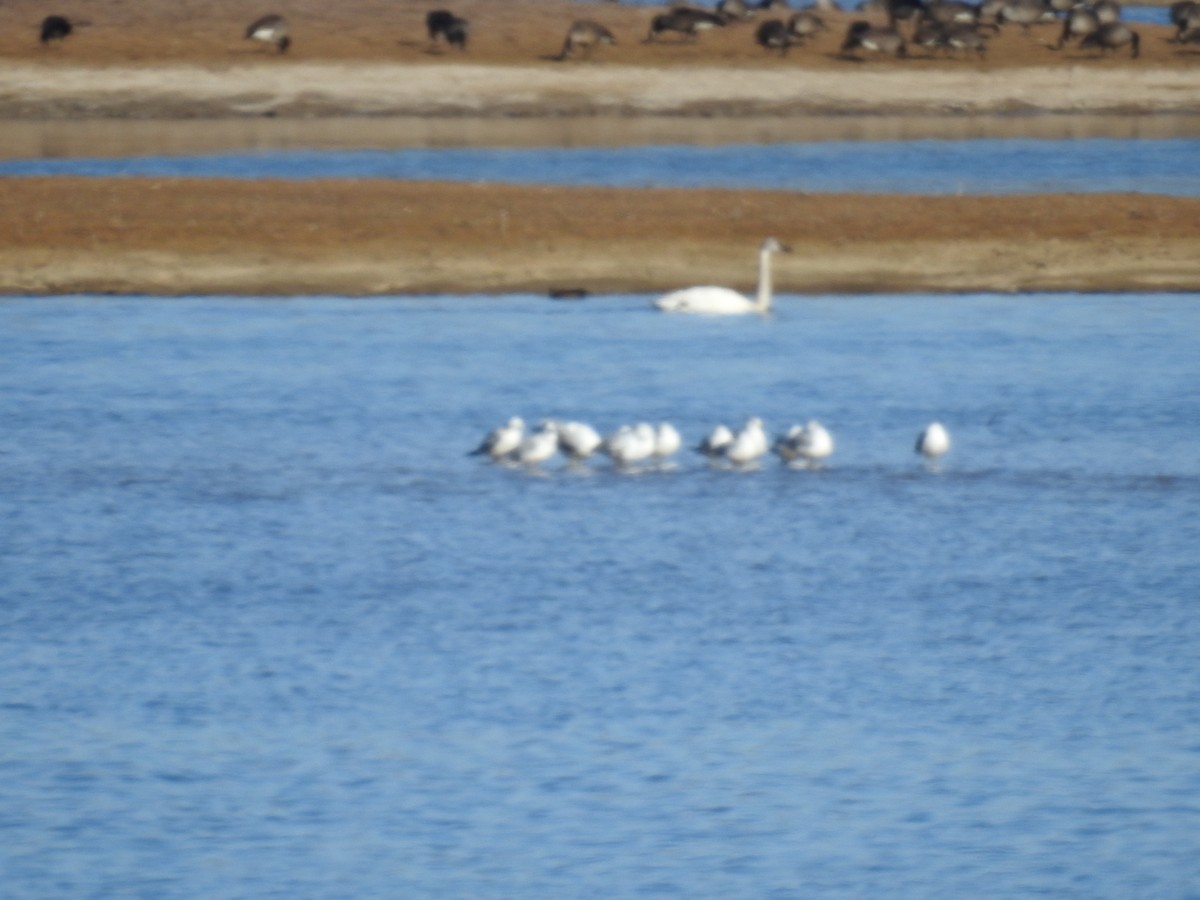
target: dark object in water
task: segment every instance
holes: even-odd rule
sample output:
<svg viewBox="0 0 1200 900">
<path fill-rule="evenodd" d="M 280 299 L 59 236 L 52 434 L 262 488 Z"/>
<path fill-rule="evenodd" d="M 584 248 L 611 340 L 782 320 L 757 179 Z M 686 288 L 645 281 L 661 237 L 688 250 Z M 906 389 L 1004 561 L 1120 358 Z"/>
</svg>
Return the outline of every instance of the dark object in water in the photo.
<svg viewBox="0 0 1200 900">
<path fill-rule="evenodd" d="M 578 287 L 572 288 L 553 288 L 549 290 L 549 298 L 557 300 L 581 300 L 590 295 L 588 289 Z"/>
</svg>

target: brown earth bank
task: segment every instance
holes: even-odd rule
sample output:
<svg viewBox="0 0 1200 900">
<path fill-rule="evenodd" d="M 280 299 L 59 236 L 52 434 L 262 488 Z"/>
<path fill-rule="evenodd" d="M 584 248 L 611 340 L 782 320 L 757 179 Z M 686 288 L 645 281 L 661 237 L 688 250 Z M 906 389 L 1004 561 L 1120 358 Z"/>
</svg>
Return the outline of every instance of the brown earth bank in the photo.
<svg viewBox="0 0 1200 900">
<path fill-rule="evenodd" d="M 704 32 L 696 41 L 645 41 L 650 20 L 661 8 L 549 0 L 346 0 L 333 5 L 321 0 L 279 0 L 269 6 L 249 7 L 238 0 L 61 0 L 51 9 L 40 0 L 6 0 L 0 7 L 0 118 L 378 115 L 526 116 L 616 114 L 740 115 L 919 110 L 954 113 L 988 111 L 1194 111 L 1200 108 L 1200 44 L 1174 45 L 1167 26 L 1139 25 L 1142 56 L 1068 48 L 1053 51 L 1060 27 L 1052 22 L 1024 31 L 1011 25 L 989 40 L 986 57 L 957 58 L 915 49 L 905 61 L 839 53 L 849 21 L 856 18 L 882 23 L 880 14 L 827 13 L 829 30 L 783 57 L 755 46 L 753 21 Z M 569 23 L 581 18 L 597 20 L 617 35 L 617 45 L 600 47 L 589 57 L 556 62 Z M 470 42 L 464 52 L 428 41 L 423 18 L 434 6 L 447 6 L 470 21 Z M 248 21 L 268 10 L 288 16 L 294 45 L 286 55 L 243 37 Z M 37 25 L 49 11 L 86 23 L 63 41 L 42 47 Z"/>
<path fill-rule="evenodd" d="M 778 257 L 776 284 L 781 293 L 1031 291 L 1194 291 L 1200 288 L 1200 200 L 1125 194 L 993 197 L 930 197 L 794 194 L 752 191 L 570 188 L 371 181 L 257 182 L 202 180 L 32 178 L 0 180 L 0 292 L 11 294 L 91 293 L 284 295 L 545 292 L 565 288 L 594 292 L 654 292 L 705 282 L 752 289 L 755 248 L 769 234 L 791 244 L 795 252 Z"/>
</svg>

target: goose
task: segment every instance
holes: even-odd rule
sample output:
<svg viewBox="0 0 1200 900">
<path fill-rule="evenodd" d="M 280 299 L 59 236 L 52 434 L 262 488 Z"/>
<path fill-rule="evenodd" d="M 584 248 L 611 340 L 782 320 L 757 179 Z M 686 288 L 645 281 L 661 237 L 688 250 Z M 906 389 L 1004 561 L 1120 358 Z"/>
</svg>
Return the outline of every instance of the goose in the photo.
<svg viewBox="0 0 1200 900">
<path fill-rule="evenodd" d="M 922 19 L 917 22 L 911 37 L 911 42 L 929 51 L 934 52 L 947 49 L 946 40 L 948 29 L 942 22 L 930 19 Z"/>
<path fill-rule="evenodd" d="M 74 26 L 68 19 L 60 15 L 49 15 L 43 19 L 40 28 L 40 40 L 43 45 L 49 45 L 53 40 L 62 41 L 73 32 Z"/>
<path fill-rule="evenodd" d="M 935 21 L 948 26 L 955 24 L 975 25 L 979 23 L 980 17 L 980 8 L 976 5 L 958 0 L 938 0 L 929 4 L 918 13 L 917 19 L 918 23 L 926 21 Z"/>
<path fill-rule="evenodd" d="M 1001 20 L 1001 12 L 1006 4 L 1006 0 L 982 0 L 979 6 L 979 21 L 981 25 L 985 24 L 998 31 Z"/>
<path fill-rule="evenodd" d="M 1053 12 L 1044 0 L 1009 0 L 1000 9 L 996 18 L 996 22 L 1010 22 L 1021 26 L 1023 34 L 1028 38 L 1030 26 L 1053 20 Z"/>
<path fill-rule="evenodd" d="M 830 456 L 834 450 L 834 441 L 827 429 L 818 420 L 810 420 L 806 425 L 793 425 L 787 433 L 776 441 L 774 450 L 787 463 L 801 461 L 809 465 L 815 464 Z"/>
<path fill-rule="evenodd" d="M 682 444 L 681 436 L 675 427 L 667 422 L 660 422 L 655 429 L 655 443 L 653 455 L 661 460 L 665 460 L 678 452 Z"/>
<path fill-rule="evenodd" d="M 1114 0 L 1099 0 L 1092 6 L 1101 24 L 1111 24 L 1120 21 L 1121 17 L 1121 9 L 1119 4 Z"/>
<path fill-rule="evenodd" d="M 841 48 L 842 54 L 847 54 L 851 49 L 860 48 L 873 52 L 883 53 L 898 58 L 906 58 L 907 50 L 904 39 L 894 27 L 873 27 L 867 21 L 860 20 L 852 23 L 849 27 Z"/>
<path fill-rule="evenodd" d="M 602 442 L 601 438 L 594 428 L 584 423 L 571 421 L 558 424 L 558 442 L 559 448 L 571 461 L 581 461 L 593 455 L 599 448 Z"/>
<path fill-rule="evenodd" d="M 550 419 L 540 423 L 538 430 L 524 437 L 516 448 L 510 455 L 514 461 L 524 465 L 537 466 L 553 457 L 558 449 L 558 428 L 556 423 Z"/>
<path fill-rule="evenodd" d="M 752 300 L 731 289 L 717 286 L 700 286 L 687 288 L 670 293 L 655 300 L 653 306 L 664 312 L 721 315 L 768 313 L 772 302 L 771 255 L 776 252 L 791 252 L 791 248 L 770 236 L 762 244 L 759 251 L 759 266 L 756 299 Z"/>
<path fill-rule="evenodd" d="M 930 460 L 935 460 L 947 452 L 951 445 L 949 434 L 943 425 L 939 421 L 934 421 L 921 431 L 917 438 L 914 449 L 918 453 Z"/>
<path fill-rule="evenodd" d="M 713 460 L 723 457 L 726 449 L 733 441 L 734 437 L 732 432 L 725 424 L 717 424 L 710 433 L 703 438 L 695 450 Z"/>
<path fill-rule="evenodd" d="M 942 45 L 949 51 L 962 51 L 963 55 L 968 51 L 974 51 L 980 58 L 986 54 L 987 45 L 985 37 L 975 25 L 952 25 L 946 26 L 942 38 Z"/>
<path fill-rule="evenodd" d="M 786 25 L 781 20 L 772 19 L 762 23 L 756 30 L 755 39 L 756 43 L 767 50 L 779 50 L 781 56 L 785 55 L 791 43 L 791 36 Z"/>
<path fill-rule="evenodd" d="M 1186 43 L 1193 39 L 1193 35 L 1200 30 L 1200 3 L 1195 0 L 1180 0 L 1170 6 L 1169 13 L 1170 22 L 1176 27 L 1176 33 L 1171 40 L 1176 43 Z"/>
<path fill-rule="evenodd" d="M 919 22 L 912 35 L 912 42 L 931 52 L 942 52 L 947 54 L 962 50 L 963 56 L 967 50 L 975 51 L 981 58 L 986 52 L 986 41 L 975 25 L 950 25 L 931 20 Z"/>
<path fill-rule="evenodd" d="M 725 448 L 724 457 L 737 466 L 748 466 L 754 464 L 757 460 L 768 452 L 768 444 L 762 420 L 756 417 L 749 418 L 742 428 L 734 436 L 733 441 Z"/>
<path fill-rule="evenodd" d="M 1079 44 L 1079 49 L 1097 48 L 1105 52 L 1129 45 L 1130 49 L 1130 56 L 1135 59 L 1139 56 L 1140 48 L 1140 37 L 1138 33 L 1132 30 L 1121 22 L 1101 24 L 1097 30 L 1084 36 Z"/>
<path fill-rule="evenodd" d="M 517 449 L 523 438 L 525 423 L 520 417 L 511 417 L 506 424 L 496 428 L 487 434 L 477 448 L 468 455 L 486 455 L 495 460 L 504 458 Z"/>
<path fill-rule="evenodd" d="M 828 30 L 824 20 L 816 13 L 811 10 L 801 10 L 790 17 L 787 27 L 789 35 L 798 42 L 802 41 L 821 31 Z"/>
<path fill-rule="evenodd" d="M 609 456 L 618 467 L 626 468 L 651 457 L 655 453 L 656 441 L 655 429 L 647 423 L 640 423 L 635 426 L 622 426 L 615 432 L 606 438 L 600 448 L 602 452 Z"/>
<path fill-rule="evenodd" d="M 752 18 L 757 10 L 751 7 L 743 0 L 718 0 L 716 7 L 717 14 L 723 17 L 727 20 L 741 20 Z"/>
<path fill-rule="evenodd" d="M 1058 50 L 1062 49 L 1068 41 L 1074 38 L 1082 38 L 1098 30 L 1100 26 L 1100 22 L 1095 10 L 1091 7 L 1083 4 L 1078 4 L 1065 14 L 1062 31 L 1057 42 L 1050 49 Z"/>
<path fill-rule="evenodd" d="M 685 40 L 691 41 L 696 39 L 698 32 L 716 27 L 723 27 L 726 23 L 724 18 L 708 11 L 684 7 L 675 7 L 664 14 L 658 15 L 652 19 L 647 41 L 653 43 L 663 32 L 672 31 L 682 34 Z"/>
<path fill-rule="evenodd" d="M 889 27 L 895 28 L 897 21 L 906 21 L 922 14 L 925 9 L 925 0 L 886 0 L 884 5 Z"/>
<path fill-rule="evenodd" d="M 460 50 L 465 50 L 468 36 L 468 24 L 466 20 L 455 15 L 447 10 L 441 9 L 429 12 L 426 17 L 426 25 L 430 41 L 436 43 L 439 36 L 444 38 L 448 45 L 458 46 Z"/>
<path fill-rule="evenodd" d="M 245 39 L 251 39 L 274 45 L 278 53 L 285 53 L 291 45 L 288 22 L 284 17 L 274 14 L 269 14 L 257 19 L 248 26 L 245 33 Z"/>
<path fill-rule="evenodd" d="M 616 44 L 616 39 L 610 30 L 596 22 L 589 20 L 576 20 L 568 30 L 562 50 L 557 59 L 561 61 L 567 59 L 579 48 L 586 50 L 586 56 L 590 57 L 596 46 L 602 44 Z"/>
</svg>

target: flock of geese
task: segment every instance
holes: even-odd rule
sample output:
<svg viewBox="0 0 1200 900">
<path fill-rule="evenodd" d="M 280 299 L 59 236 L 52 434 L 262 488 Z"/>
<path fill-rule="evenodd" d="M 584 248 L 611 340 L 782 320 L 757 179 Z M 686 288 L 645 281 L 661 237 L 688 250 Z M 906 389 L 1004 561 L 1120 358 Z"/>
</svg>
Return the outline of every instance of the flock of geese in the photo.
<svg viewBox="0 0 1200 900">
<path fill-rule="evenodd" d="M 1118 0 L 871 0 L 862 0 L 855 10 L 885 16 L 885 26 L 858 19 L 849 25 L 839 50 L 847 58 L 856 51 L 904 58 L 913 44 L 931 53 L 986 53 L 986 39 L 1006 24 L 1017 24 L 1027 36 L 1032 25 L 1059 24 L 1060 36 L 1051 49 L 1062 49 L 1069 41 L 1077 41 L 1077 48 L 1104 52 L 1127 48 L 1134 58 L 1138 57 L 1141 36 L 1122 21 Z M 695 41 L 702 32 L 755 20 L 759 14 L 788 9 L 787 0 L 719 0 L 714 10 L 680 5 L 652 17 L 645 42 L 654 43 L 669 33 L 686 42 Z M 771 18 L 761 22 L 754 31 L 755 44 L 782 55 L 829 28 L 821 13 L 841 11 L 837 0 L 811 0 L 811 5 L 785 18 Z M 598 46 L 618 43 L 612 31 L 597 21 L 581 18 L 570 25 L 557 60 L 566 60 L 578 55 L 590 57 Z M 469 21 L 447 9 L 429 11 L 425 22 L 429 40 L 466 50 L 470 32 Z M 244 38 L 265 43 L 280 54 L 286 53 L 292 43 L 289 22 L 280 14 L 268 14 L 253 21 L 246 29 Z M 1170 20 L 1177 30 L 1171 40 L 1177 44 L 1200 43 L 1200 0 L 1179 0 L 1170 7 Z M 39 27 L 42 45 L 63 41 L 82 23 L 57 14 L 46 16 Z M 901 22 L 909 26 L 907 35 L 900 29 Z"/>
<path fill-rule="evenodd" d="M 604 437 L 587 423 L 544 419 L 535 430 L 527 431 L 523 419 L 515 417 L 491 431 L 469 455 L 485 457 L 497 463 L 537 468 L 561 454 L 573 466 L 596 456 L 607 456 L 620 471 L 639 470 L 646 467 L 667 467 L 684 445 L 680 433 L 671 423 L 625 425 Z M 816 420 L 794 425 L 772 440 L 759 417 L 751 417 L 736 431 L 721 423 L 712 429 L 693 449 L 714 464 L 741 470 L 757 468 L 771 452 L 785 464 L 796 468 L 821 468 L 834 451 L 836 443 L 828 430 Z M 936 461 L 950 450 L 950 437 L 945 427 L 937 420 L 924 428 L 915 440 L 914 451 L 929 461 Z"/>
</svg>

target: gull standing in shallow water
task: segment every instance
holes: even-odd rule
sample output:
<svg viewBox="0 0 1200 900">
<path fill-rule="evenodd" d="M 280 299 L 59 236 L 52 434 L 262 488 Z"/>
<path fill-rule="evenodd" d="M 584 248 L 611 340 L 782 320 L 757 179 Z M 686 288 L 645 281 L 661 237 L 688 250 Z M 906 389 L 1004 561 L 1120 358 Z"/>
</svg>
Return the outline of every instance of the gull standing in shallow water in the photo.
<svg viewBox="0 0 1200 900">
<path fill-rule="evenodd" d="M 520 464 L 534 466 L 538 465 L 550 459 L 558 451 L 558 428 L 556 423 L 550 419 L 541 423 L 538 430 L 522 439 L 519 445 L 512 454 L 512 459 Z"/>
<path fill-rule="evenodd" d="M 522 440 L 524 432 L 524 421 L 518 417 L 512 417 L 506 424 L 491 431 L 476 449 L 468 455 L 487 455 L 494 460 L 503 459 L 517 449 Z"/>
<path fill-rule="evenodd" d="M 725 449 L 733 442 L 733 435 L 730 429 L 724 424 L 718 424 L 712 430 L 694 449 L 714 461 L 723 457 Z"/>
<path fill-rule="evenodd" d="M 788 464 L 799 462 L 811 466 L 816 465 L 834 452 L 834 442 L 832 436 L 818 420 L 810 420 L 806 425 L 793 425 L 785 435 L 781 436 L 775 443 L 775 452 Z"/>
<path fill-rule="evenodd" d="M 934 421 L 921 431 L 917 438 L 914 448 L 915 452 L 919 453 L 928 460 L 935 461 L 949 450 L 951 445 L 949 434 L 940 422 Z"/>
<path fill-rule="evenodd" d="M 581 461 L 589 457 L 598 450 L 602 442 L 601 438 L 594 428 L 584 423 L 571 421 L 558 424 L 558 442 L 560 450 L 573 462 Z"/>
<path fill-rule="evenodd" d="M 727 446 L 724 454 L 727 459 L 735 465 L 743 467 L 751 465 L 768 452 L 768 444 L 762 420 L 756 417 L 751 417 L 734 437 L 732 443 Z"/>
<path fill-rule="evenodd" d="M 771 255 L 776 252 L 790 252 L 791 248 L 772 237 L 765 240 L 759 249 L 759 265 L 756 298 L 752 300 L 729 288 L 717 286 L 700 286 L 687 288 L 670 293 L 654 301 L 654 307 L 665 312 L 720 315 L 768 313 L 772 302 Z"/>
<path fill-rule="evenodd" d="M 640 423 L 634 427 L 623 426 L 605 439 L 600 450 L 610 457 L 619 468 L 627 468 L 654 455 L 656 444 L 655 428 L 647 423 Z"/>
<path fill-rule="evenodd" d="M 654 456 L 664 461 L 678 452 L 682 443 L 681 436 L 674 426 L 666 422 L 660 422 L 655 431 L 655 439 Z"/>
</svg>

